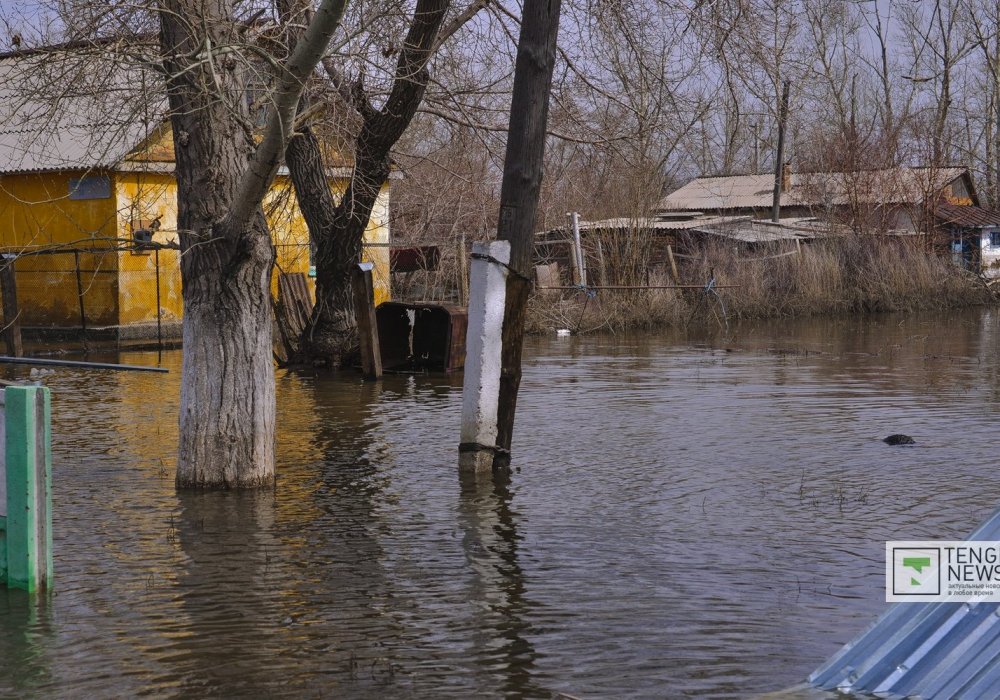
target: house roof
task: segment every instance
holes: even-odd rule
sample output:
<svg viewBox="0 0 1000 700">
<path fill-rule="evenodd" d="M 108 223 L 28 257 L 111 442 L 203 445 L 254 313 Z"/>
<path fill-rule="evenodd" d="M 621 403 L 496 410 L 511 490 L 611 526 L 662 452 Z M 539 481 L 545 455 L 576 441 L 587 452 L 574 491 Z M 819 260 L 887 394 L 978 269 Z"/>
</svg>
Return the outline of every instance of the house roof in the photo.
<svg viewBox="0 0 1000 700">
<path fill-rule="evenodd" d="M 76 47 L 8 54 L 0 57 L 0 173 L 39 172 L 114 167 L 165 121 L 166 103 L 158 74 L 149 64 L 144 64 L 136 51 L 116 51 L 113 47 L 103 46 L 98 49 Z"/>
<path fill-rule="evenodd" d="M 156 53 L 141 43 L 123 44 L 104 42 L 99 44 L 79 43 L 0 54 L 0 174 L 102 169 L 173 171 L 174 157 L 168 117 L 168 106 L 161 76 L 154 63 Z M 329 177 L 349 177 L 354 162 L 326 138 L 320 138 Z M 394 167 L 389 179 L 399 179 L 400 175 Z"/>
<path fill-rule="evenodd" d="M 846 233 L 845 227 L 817 220 L 813 217 L 783 217 L 777 224 L 767 220 L 756 220 L 747 215 L 737 216 L 707 215 L 700 212 L 692 212 L 681 214 L 665 214 L 655 217 L 625 217 L 579 222 L 581 234 L 593 231 L 627 233 L 638 231 L 652 231 L 666 233 L 681 233 L 686 232 L 714 236 L 744 243 L 763 243 L 790 240 L 805 240 Z M 539 242 L 555 241 L 564 242 L 571 231 L 567 225 L 536 233 Z"/>
<path fill-rule="evenodd" d="M 996 226 L 1000 226 L 1000 211 L 985 209 L 977 206 L 967 205 L 956 205 L 942 202 L 935 205 L 934 216 L 942 223 L 963 228 L 980 228 Z"/>
<path fill-rule="evenodd" d="M 846 205 L 853 201 L 875 204 L 918 204 L 947 185 L 962 177 L 968 177 L 968 168 L 958 167 L 931 168 L 927 167 L 899 167 L 894 168 L 847 172 L 791 173 L 791 188 L 782 192 L 780 203 L 782 207 L 800 206 L 819 207 Z M 662 199 L 658 207 L 665 211 L 719 211 L 749 209 L 766 209 L 772 207 L 774 174 L 746 175 L 696 178 Z"/>
</svg>

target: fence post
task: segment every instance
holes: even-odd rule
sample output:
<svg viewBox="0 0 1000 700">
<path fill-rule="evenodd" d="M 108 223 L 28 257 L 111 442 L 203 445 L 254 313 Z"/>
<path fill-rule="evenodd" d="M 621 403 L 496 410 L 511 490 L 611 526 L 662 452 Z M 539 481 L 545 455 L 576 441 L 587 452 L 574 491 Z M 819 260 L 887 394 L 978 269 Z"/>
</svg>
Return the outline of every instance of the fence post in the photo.
<svg viewBox="0 0 1000 700">
<path fill-rule="evenodd" d="M 463 233 L 458 244 L 457 255 L 458 275 L 459 297 L 459 304 L 463 306 L 467 306 L 469 297 L 468 287 L 469 283 L 468 274 L 469 274 L 466 250 L 466 242 L 464 233 Z"/>
<path fill-rule="evenodd" d="M 157 333 L 158 349 L 163 350 L 162 335 L 161 304 L 160 275 L 160 267 L 159 244 L 154 250 L 155 277 L 156 291 L 156 307 Z"/>
<path fill-rule="evenodd" d="M 680 279 L 677 266 L 671 245 L 667 245 L 667 254 L 670 266 L 674 284 L 680 285 Z"/>
<path fill-rule="evenodd" d="M 578 212 L 571 212 L 570 214 L 573 232 L 573 242 L 578 270 L 579 284 L 587 286 L 587 274 L 585 254 L 583 249 L 579 224 L 579 216 Z"/>
<path fill-rule="evenodd" d="M 12 356 L 19 357 L 23 355 L 22 339 L 16 291 L 15 264 L 17 256 L 13 254 L 4 254 L 2 266 L 0 270 L 0 294 L 2 298 L 4 327 L 3 332 L 7 353 Z"/>
<path fill-rule="evenodd" d="M 12 386 L 3 390 L 4 416 L 4 443 L 5 524 L 4 543 L 5 579 L 7 586 L 32 591 L 49 589 L 52 584 L 52 552 L 50 395 L 48 388 L 33 386 Z"/>
<path fill-rule="evenodd" d="M 505 307 L 507 270 L 503 266 L 510 263 L 510 242 L 501 240 L 473 244 L 466 346 L 466 360 L 463 380 L 461 434 L 459 449 L 459 469 L 464 472 L 488 471 L 492 469 L 498 430 L 497 420 L 501 367 L 501 337 Z"/>
<path fill-rule="evenodd" d="M 608 280 L 607 271 L 602 242 L 599 236 L 596 236 L 596 243 L 599 268 L 600 282 L 601 285 L 608 285 Z"/>
<path fill-rule="evenodd" d="M 82 280 L 81 276 L 79 251 L 74 251 L 74 255 L 76 282 L 77 287 L 82 339 L 85 351 L 88 349 L 87 338 L 87 332 Z"/>
<path fill-rule="evenodd" d="M 356 322 L 359 334 L 362 371 L 365 378 L 378 379 L 382 377 L 382 366 L 374 302 L 373 271 L 374 266 L 371 262 L 358 264 L 352 272 L 353 297 Z"/>
</svg>

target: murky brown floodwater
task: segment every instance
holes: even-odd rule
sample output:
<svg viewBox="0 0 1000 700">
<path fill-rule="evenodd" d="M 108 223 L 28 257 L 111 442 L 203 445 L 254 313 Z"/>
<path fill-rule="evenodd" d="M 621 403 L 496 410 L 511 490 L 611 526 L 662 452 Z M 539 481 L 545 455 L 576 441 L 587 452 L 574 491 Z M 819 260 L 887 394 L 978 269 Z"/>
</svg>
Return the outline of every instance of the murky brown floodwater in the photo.
<svg viewBox="0 0 1000 700">
<path fill-rule="evenodd" d="M 176 494 L 172 484 L 178 376 L 61 370 L 53 377 L 56 595 L 47 607 L 34 609 L 20 592 L 0 591 L 0 697 L 248 696 L 345 697 L 549 697 L 562 692 L 581 698 L 741 697 L 800 680 L 881 610 L 884 539 L 960 538 L 1000 501 L 996 473 L 1000 412 L 1000 313 L 975 311 L 951 315 L 785 323 L 743 329 L 734 338 L 602 337 L 532 339 L 519 409 L 515 472 L 508 483 L 461 484 L 456 471 L 460 376 L 389 377 L 379 386 L 279 373 L 279 483 L 275 494 Z M 896 431 L 915 435 L 916 448 L 889 448 L 878 439 Z M 123 362 L 156 363 L 156 354 L 132 353 Z M 179 353 L 170 353 L 162 363 L 179 371 Z"/>
</svg>

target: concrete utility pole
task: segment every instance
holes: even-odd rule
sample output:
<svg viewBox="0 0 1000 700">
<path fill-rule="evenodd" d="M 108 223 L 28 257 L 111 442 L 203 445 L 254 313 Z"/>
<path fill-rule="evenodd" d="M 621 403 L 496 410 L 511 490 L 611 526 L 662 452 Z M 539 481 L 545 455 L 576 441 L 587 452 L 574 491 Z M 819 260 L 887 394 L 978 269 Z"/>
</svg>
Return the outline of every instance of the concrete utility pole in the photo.
<svg viewBox="0 0 1000 700">
<path fill-rule="evenodd" d="M 466 360 L 463 379 L 461 441 L 459 447 L 459 467 L 462 472 L 491 472 L 497 435 L 497 417 L 499 386 L 501 373 L 501 341 L 505 304 L 507 270 L 504 266 L 509 263 L 510 246 L 507 241 L 473 243 L 466 346 Z"/>
<path fill-rule="evenodd" d="M 530 289 L 536 212 L 540 191 L 550 92 L 556 52 L 561 0 L 525 0 L 519 37 L 501 195 L 497 239 L 510 241 L 511 248 L 502 344 L 502 371 L 499 390 L 497 447 L 493 468 L 506 468 L 509 464 L 515 410 L 520 381 L 525 309 Z"/>
</svg>

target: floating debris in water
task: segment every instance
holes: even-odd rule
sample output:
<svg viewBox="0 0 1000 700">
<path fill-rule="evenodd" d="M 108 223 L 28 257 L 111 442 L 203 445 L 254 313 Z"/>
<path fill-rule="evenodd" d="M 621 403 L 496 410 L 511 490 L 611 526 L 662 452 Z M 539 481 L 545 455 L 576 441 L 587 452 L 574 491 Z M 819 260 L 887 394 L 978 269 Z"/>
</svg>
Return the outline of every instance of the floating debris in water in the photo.
<svg viewBox="0 0 1000 700">
<path fill-rule="evenodd" d="M 892 434 L 882 440 L 887 444 L 895 446 L 898 445 L 911 445 L 915 444 L 915 440 L 910 436 L 903 434 Z"/>
<path fill-rule="evenodd" d="M 56 374 L 55 370 L 45 369 L 31 368 L 29 372 L 29 377 L 32 379 L 37 379 Z"/>
<path fill-rule="evenodd" d="M 558 329 L 555 334 L 559 337 L 564 337 L 572 335 L 570 329 Z"/>
</svg>

